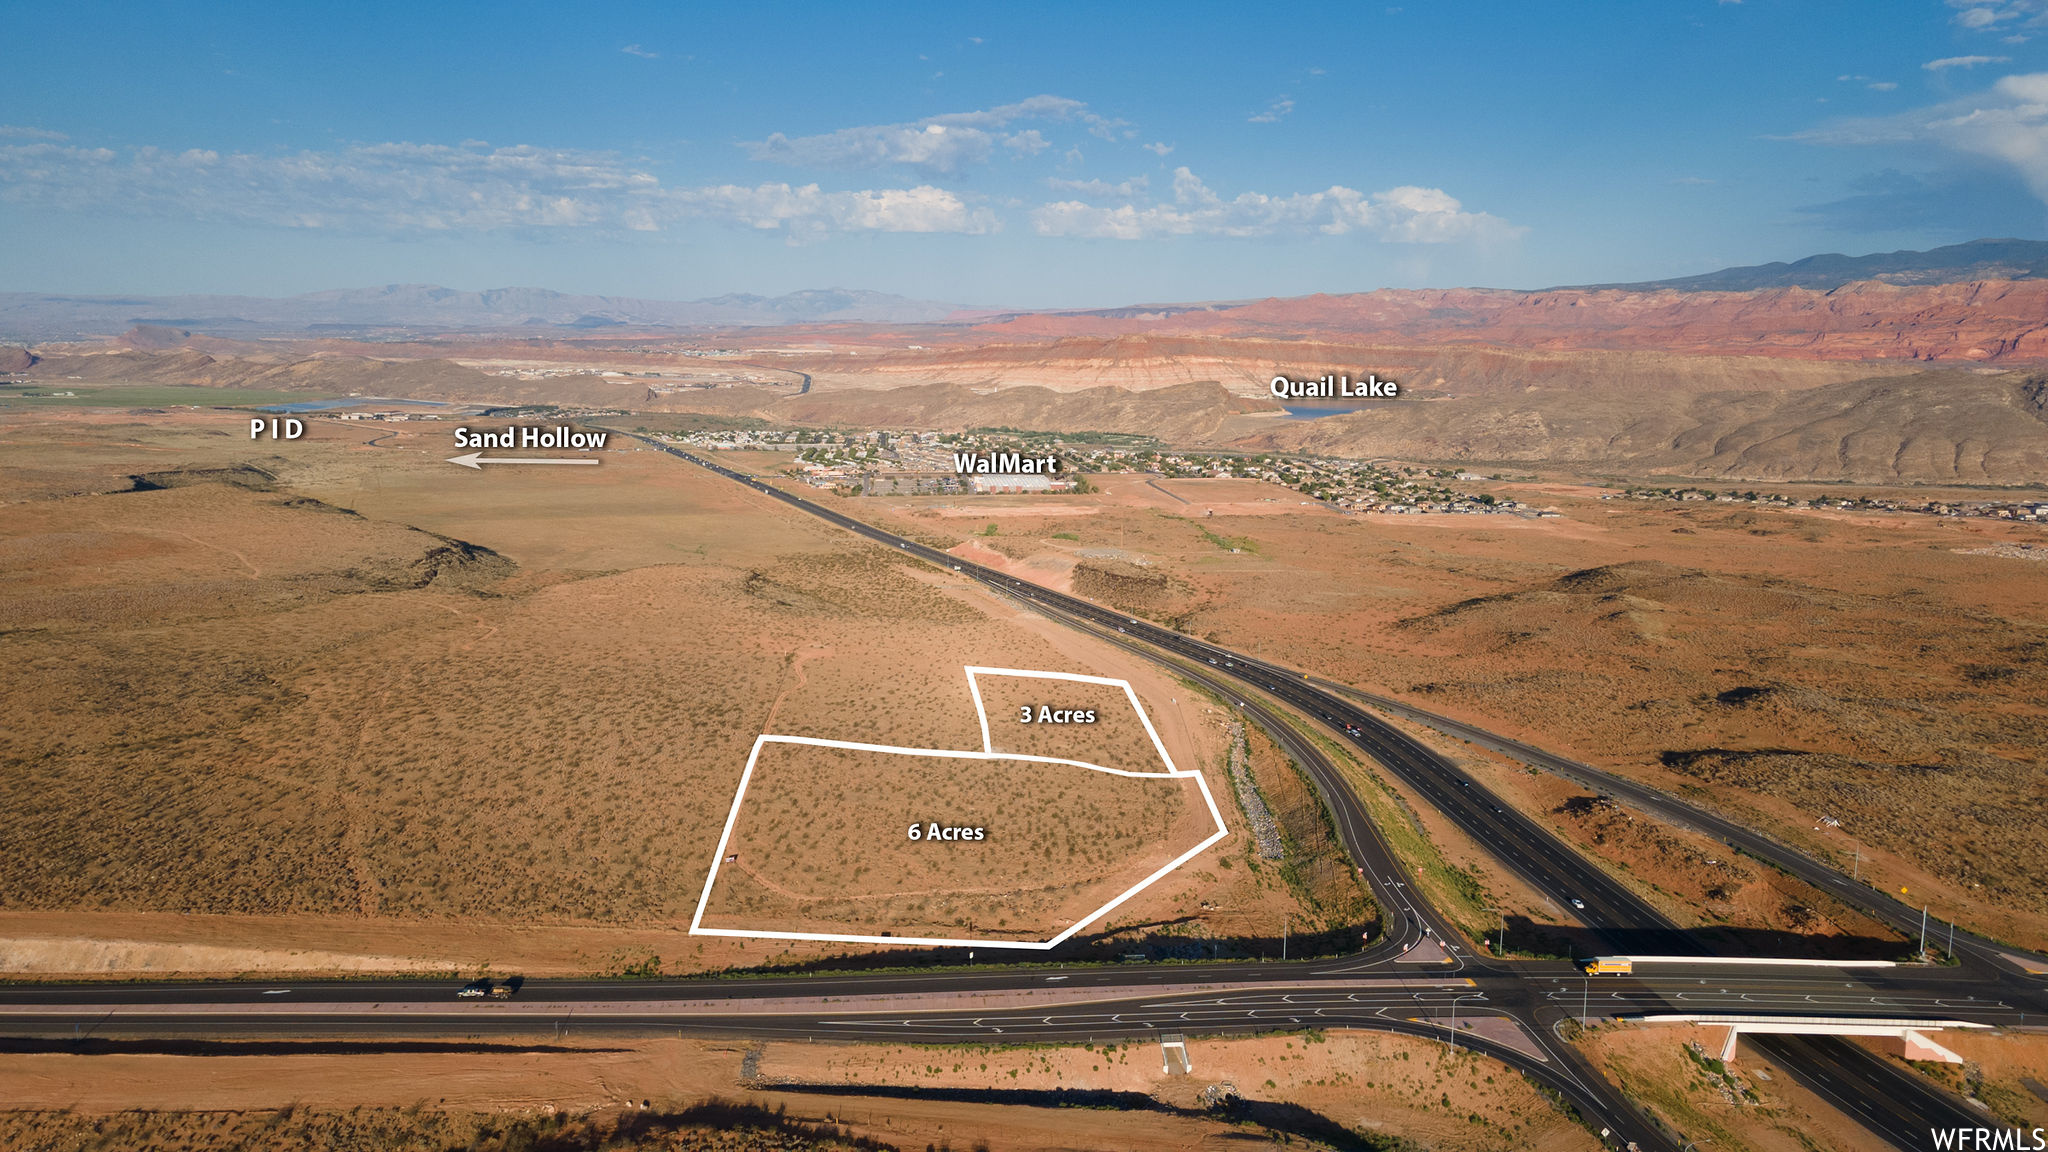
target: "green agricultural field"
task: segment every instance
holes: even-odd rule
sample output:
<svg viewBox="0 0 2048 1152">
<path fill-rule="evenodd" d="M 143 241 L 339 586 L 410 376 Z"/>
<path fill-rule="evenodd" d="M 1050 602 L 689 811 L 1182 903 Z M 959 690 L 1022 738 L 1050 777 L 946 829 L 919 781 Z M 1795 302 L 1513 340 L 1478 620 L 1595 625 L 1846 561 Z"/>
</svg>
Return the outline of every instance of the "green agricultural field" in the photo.
<svg viewBox="0 0 2048 1152">
<path fill-rule="evenodd" d="M 77 382 L 36 383 L 32 384 L 0 384 L 0 406 L 141 407 L 160 407 L 186 405 L 226 407 L 280 404 L 329 398 L 329 394 L 314 392 L 291 392 L 168 385 L 102 385 Z"/>
</svg>

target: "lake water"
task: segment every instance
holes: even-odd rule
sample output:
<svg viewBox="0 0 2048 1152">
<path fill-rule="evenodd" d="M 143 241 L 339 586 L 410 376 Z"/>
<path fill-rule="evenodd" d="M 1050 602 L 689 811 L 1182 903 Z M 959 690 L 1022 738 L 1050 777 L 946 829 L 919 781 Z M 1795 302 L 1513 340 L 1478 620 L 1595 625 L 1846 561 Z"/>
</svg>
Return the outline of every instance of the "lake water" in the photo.
<svg viewBox="0 0 2048 1152">
<path fill-rule="evenodd" d="M 1361 411 L 1359 407 L 1345 407 L 1294 405 L 1283 406 L 1287 419 L 1297 419 L 1308 420 Z"/>
</svg>

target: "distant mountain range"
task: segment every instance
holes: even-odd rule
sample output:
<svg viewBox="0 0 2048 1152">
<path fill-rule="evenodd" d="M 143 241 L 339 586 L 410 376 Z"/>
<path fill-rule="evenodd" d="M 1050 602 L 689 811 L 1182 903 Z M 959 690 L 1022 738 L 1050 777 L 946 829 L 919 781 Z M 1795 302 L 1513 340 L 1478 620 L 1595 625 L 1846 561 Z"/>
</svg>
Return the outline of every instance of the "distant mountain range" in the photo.
<svg viewBox="0 0 2048 1152">
<path fill-rule="evenodd" d="M 411 284 L 324 291 L 283 298 L 202 295 L 157 297 L 0 293 L 0 339 L 46 339 L 120 333 L 135 325 L 171 327 L 225 336 L 289 333 L 356 335 L 391 329 L 495 330 L 529 328 L 567 329 L 732 327 L 827 323 L 918 323 L 942 320 L 961 310 L 954 305 L 868 291 L 843 289 L 807 290 L 774 297 L 734 294 L 684 302 L 566 294 L 542 289 L 514 288 L 472 291 Z"/>
<path fill-rule="evenodd" d="M 0 293 L 0 341 L 33 342 L 119 334 L 138 327 L 182 338 L 190 331 L 212 336 L 319 335 L 373 340 L 434 331 L 567 333 L 643 329 L 703 329 L 824 324 L 916 324 L 950 321 L 1027 336 L 1107 335 L 1129 331 L 1215 332 L 1247 325 L 1263 334 L 1342 333 L 1350 337 L 1396 340 L 1462 335 L 1512 343 L 1519 335 L 1500 326 L 1510 315 L 1539 313 L 1556 294 L 1605 290 L 1636 292 L 1738 292 L 1793 287 L 1830 292 L 1859 281 L 1928 288 L 1974 281 L 2048 280 L 2048 241 L 1983 239 L 1934 249 L 1854 256 L 1832 254 L 1658 281 L 1591 285 L 1531 292 L 1477 289 L 1391 291 L 1272 300 L 1140 305 L 1105 309 L 1002 312 L 852 289 L 808 290 L 772 297 L 737 293 L 684 302 L 567 294 L 532 287 L 469 291 L 413 284 L 316 292 L 284 298 L 199 295 L 158 297 Z M 1643 320 L 1615 316 L 1594 326 L 1627 328 Z M 1584 328 L 1589 314 L 1575 308 L 1562 326 Z"/>
<path fill-rule="evenodd" d="M 2048 277 L 2048 242 L 2004 238 L 1975 240 L 1925 251 L 1901 251 L 1852 257 L 1840 254 L 1815 255 L 1797 261 L 1728 268 L 1700 275 L 1656 281 L 1575 286 L 1585 289 L 1707 291 L 1745 291 L 1782 287 L 1830 290 L 1857 281 L 1879 281 L 1901 285 L 1932 285 L 1981 280 L 2022 280 Z"/>
</svg>

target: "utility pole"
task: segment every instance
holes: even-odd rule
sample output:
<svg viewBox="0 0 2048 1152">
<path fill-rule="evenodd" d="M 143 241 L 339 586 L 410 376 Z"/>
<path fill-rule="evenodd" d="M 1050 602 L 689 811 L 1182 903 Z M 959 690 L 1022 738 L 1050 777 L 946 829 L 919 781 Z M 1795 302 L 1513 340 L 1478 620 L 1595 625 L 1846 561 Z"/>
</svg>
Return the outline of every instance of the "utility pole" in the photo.
<svg viewBox="0 0 2048 1152">
<path fill-rule="evenodd" d="M 1952 919 L 1949 924 L 1948 955 L 1950 961 L 1953 962 L 1955 958 L 1953 949 L 1954 947 L 1955 924 Z"/>
<path fill-rule="evenodd" d="M 1496 939 L 1496 956 L 1504 955 L 1505 945 L 1505 918 L 1504 909 L 1499 909 L 1499 927 Z"/>
<path fill-rule="evenodd" d="M 1923 903 L 1923 913 L 1921 929 L 1920 952 L 1920 961 L 1925 962 L 1927 958 L 1927 938 L 1928 906 Z"/>
<path fill-rule="evenodd" d="M 1289 931 L 1291 920 L 1291 916 L 1283 916 L 1283 963 L 1288 959 L 1288 943 Z"/>
<path fill-rule="evenodd" d="M 1855 849 L 1855 863 L 1852 872 L 1852 881 L 1856 881 L 1860 882 L 1860 866 L 1861 858 L 1860 847 Z"/>
</svg>

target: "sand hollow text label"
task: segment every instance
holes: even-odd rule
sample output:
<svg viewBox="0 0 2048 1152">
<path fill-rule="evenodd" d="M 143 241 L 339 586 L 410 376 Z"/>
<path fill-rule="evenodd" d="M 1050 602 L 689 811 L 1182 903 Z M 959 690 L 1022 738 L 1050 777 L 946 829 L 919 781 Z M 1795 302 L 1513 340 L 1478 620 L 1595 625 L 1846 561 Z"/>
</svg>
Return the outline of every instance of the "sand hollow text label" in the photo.
<svg viewBox="0 0 2048 1152">
<path fill-rule="evenodd" d="M 553 448 L 602 449 L 609 433 L 576 431 L 567 426 L 544 427 L 516 426 L 497 432 L 459 427 L 454 431 L 457 447 L 473 449 L 492 448 Z"/>
</svg>

